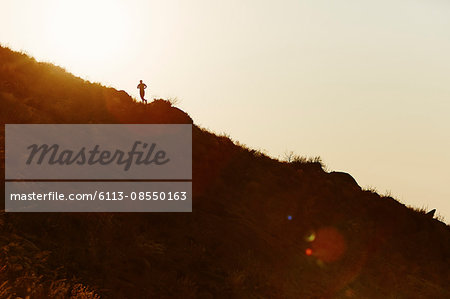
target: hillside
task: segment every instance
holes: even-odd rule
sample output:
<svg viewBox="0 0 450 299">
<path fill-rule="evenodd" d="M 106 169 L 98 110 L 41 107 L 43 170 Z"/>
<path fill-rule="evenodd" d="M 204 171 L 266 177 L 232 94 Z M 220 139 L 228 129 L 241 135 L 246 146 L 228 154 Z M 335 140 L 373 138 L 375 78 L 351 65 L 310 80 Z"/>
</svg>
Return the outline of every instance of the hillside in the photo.
<svg viewBox="0 0 450 299">
<path fill-rule="evenodd" d="M 4 213 L 0 214 L 0 298 L 26 297 L 37 298 L 77 297 L 82 298 L 311 298 L 450 298 L 450 227 L 421 211 L 413 210 L 393 199 L 360 188 L 349 174 L 324 171 L 320 162 L 299 158 L 289 163 L 272 159 L 257 151 L 244 147 L 224 136 L 219 136 L 193 125 L 193 213 Z M 53 65 L 39 62 L 25 55 L 0 47 L 0 88 L 2 201 L 4 206 L 4 123 L 192 123 L 190 116 L 164 100 L 157 100 L 147 105 L 135 102 L 127 93 L 82 80 Z"/>
</svg>

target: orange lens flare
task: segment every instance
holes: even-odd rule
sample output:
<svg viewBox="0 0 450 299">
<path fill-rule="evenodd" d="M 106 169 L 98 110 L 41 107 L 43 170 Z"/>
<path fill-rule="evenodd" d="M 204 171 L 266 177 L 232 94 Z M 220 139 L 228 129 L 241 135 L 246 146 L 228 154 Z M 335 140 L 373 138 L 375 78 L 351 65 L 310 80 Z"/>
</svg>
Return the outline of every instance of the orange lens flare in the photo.
<svg viewBox="0 0 450 299">
<path fill-rule="evenodd" d="M 311 256 L 314 252 L 314 257 L 323 262 L 334 262 L 342 258 L 347 249 L 347 245 L 343 235 L 334 227 L 324 227 L 309 235 L 306 239 L 306 241 L 310 242 L 310 248 L 306 249 L 306 254 Z"/>
</svg>

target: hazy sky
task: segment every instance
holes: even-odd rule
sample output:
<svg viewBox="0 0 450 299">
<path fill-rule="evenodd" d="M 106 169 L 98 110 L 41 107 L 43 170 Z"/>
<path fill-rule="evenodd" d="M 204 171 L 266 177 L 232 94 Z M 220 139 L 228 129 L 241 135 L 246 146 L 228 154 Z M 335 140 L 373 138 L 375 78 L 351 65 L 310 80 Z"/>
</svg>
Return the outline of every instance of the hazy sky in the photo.
<svg viewBox="0 0 450 299">
<path fill-rule="evenodd" d="M 296 0 L 272 1 L 256 0 L 166 0 L 162 1 L 116 0 L 33 1 L 15 0 L 0 0 L 0 43 L 16 50 L 23 50 L 41 60 L 52 62 L 81 77 L 121 89 L 138 98 L 136 86 L 140 78 L 149 85 L 151 97 L 178 97 L 180 107 L 191 115 L 196 123 L 219 133 L 228 133 L 232 138 L 275 157 L 281 157 L 288 151 L 307 156 L 320 155 L 330 170 L 350 172 L 362 187 L 374 187 L 381 193 L 388 191 L 403 203 L 417 207 L 437 208 L 448 224 L 450 220 L 450 50 L 450 1 L 446 0 Z"/>
</svg>

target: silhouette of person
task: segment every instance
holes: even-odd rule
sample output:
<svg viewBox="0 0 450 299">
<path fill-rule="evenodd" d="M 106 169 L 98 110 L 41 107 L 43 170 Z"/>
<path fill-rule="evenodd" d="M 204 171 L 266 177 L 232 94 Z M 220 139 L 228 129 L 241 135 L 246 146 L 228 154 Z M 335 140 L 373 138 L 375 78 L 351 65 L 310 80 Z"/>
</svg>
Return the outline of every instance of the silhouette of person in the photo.
<svg viewBox="0 0 450 299">
<path fill-rule="evenodd" d="M 145 92 L 146 87 L 147 89 L 147 85 L 142 82 L 144 81 L 140 80 L 140 84 L 137 85 L 137 87 L 140 91 L 140 96 L 143 102 L 147 103 L 147 100 L 144 98 Z"/>
</svg>

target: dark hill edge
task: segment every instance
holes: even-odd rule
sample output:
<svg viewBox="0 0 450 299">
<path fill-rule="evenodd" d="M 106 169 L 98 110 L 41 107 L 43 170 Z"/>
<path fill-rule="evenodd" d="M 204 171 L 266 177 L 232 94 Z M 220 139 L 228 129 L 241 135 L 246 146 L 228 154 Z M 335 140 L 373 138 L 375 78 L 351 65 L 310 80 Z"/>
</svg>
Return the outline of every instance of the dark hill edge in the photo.
<svg viewBox="0 0 450 299">
<path fill-rule="evenodd" d="M 52 64 L 39 62 L 24 54 L 20 54 L 0 46 L 0 84 L 1 110 L 0 115 L 3 123 L 138 123 L 192 123 L 192 119 L 185 113 L 177 108 L 171 106 L 170 102 L 162 100 L 157 100 L 147 105 L 137 102 L 124 91 L 118 91 L 113 88 L 105 87 L 97 83 L 92 83 L 72 75 L 60 67 L 53 66 Z"/>
<path fill-rule="evenodd" d="M 373 192 L 362 190 L 349 174 L 324 171 L 319 163 L 305 161 L 288 163 L 278 161 L 258 152 L 235 144 L 229 138 L 213 134 L 193 125 L 193 213 L 97 213 L 60 213 L 1 214 L 0 219 L 0 241 L 1 249 L 0 294 L 37 298 L 75 295 L 93 299 L 95 293 L 108 298 L 191 297 L 340 298 L 450 298 L 450 228 L 441 222 L 409 208 L 390 197 L 383 197 Z M 192 123 L 192 118 L 165 100 L 158 100 L 146 105 L 135 102 L 127 93 L 82 80 L 51 64 L 38 62 L 28 56 L 0 47 L 0 114 L 4 123 Z M 4 125 L 2 128 L 1 141 L 2 165 L 4 169 Z M 1 194 L 4 203 L 4 172 L 2 168 Z M 315 253 L 310 256 L 305 254 L 307 248 L 313 248 Z M 313 232 L 317 240 L 309 242 Z M 336 258 L 337 251 L 344 252 Z"/>
</svg>

